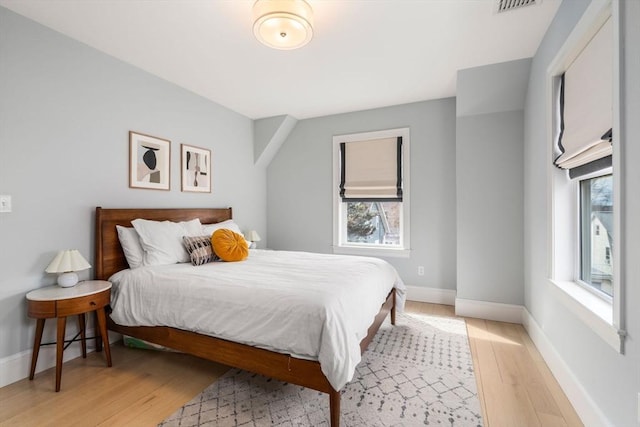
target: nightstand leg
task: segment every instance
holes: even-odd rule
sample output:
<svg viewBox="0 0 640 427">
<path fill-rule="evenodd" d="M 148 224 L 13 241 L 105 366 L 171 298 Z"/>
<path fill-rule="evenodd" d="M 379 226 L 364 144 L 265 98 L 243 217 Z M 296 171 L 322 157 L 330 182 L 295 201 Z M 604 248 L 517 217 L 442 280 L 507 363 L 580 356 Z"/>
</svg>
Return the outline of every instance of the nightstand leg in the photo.
<svg viewBox="0 0 640 427">
<path fill-rule="evenodd" d="M 57 320 L 57 326 L 56 359 L 56 387 L 55 391 L 58 392 L 60 391 L 61 376 L 63 359 L 64 344 L 66 323 L 66 317 L 59 317 Z"/>
<path fill-rule="evenodd" d="M 107 366 L 110 367 L 112 366 L 109 341 L 106 320 L 106 316 L 104 308 L 99 308 L 96 312 L 98 323 L 100 330 L 100 332 L 104 346 L 105 353 L 107 360 Z"/>
<path fill-rule="evenodd" d="M 82 313 L 78 315 L 78 325 L 81 338 L 82 355 L 84 359 L 85 358 L 87 357 L 86 346 L 86 340 L 85 315 L 86 314 Z"/>
<path fill-rule="evenodd" d="M 29 379 L 33 380 L 34 378 L 39 351 L 45 322 L 46 319 L 37 319 L 33 350 L 32 354 L 31 367 Z"/>
<path fill-rule="evenodd" d="M 102 344 L 100 327 L 99 323 L 98 312 L 96 311 L 95 310 L 94 325 L 95 348 L 96 353 L 97 352 L 101 352 L 102 350 Z"/>
</svg>

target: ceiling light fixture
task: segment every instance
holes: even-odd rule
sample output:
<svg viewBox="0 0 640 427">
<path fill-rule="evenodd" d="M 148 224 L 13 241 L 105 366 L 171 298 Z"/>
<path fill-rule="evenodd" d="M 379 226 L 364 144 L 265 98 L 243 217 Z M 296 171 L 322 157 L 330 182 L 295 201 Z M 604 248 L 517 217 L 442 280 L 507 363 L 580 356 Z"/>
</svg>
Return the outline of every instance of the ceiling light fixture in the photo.
<svg viewBox="0 0 640 427">
<path fill-rule="evenodd" d="M 313 19 L 311 6 L 304 0 L 257 0 L 253 6 L 253 16 L 254 22 L 253 29 L 255 37 L 264 44 L 275 49 L 290 50 L 305 46 L 313 37 Z"/>
</svg>

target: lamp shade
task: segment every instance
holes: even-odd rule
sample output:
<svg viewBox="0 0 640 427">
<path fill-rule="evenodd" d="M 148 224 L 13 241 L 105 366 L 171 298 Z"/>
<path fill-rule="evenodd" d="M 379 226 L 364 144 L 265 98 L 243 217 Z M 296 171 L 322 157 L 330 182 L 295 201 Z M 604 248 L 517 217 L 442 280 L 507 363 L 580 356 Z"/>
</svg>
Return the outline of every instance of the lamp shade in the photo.
<svg viewBox="0 0 640 427">
<path fill-rule="evenodd" d="M 259 235 L 256 230 L 252 230 L 247 233 L 246 239 L 252 242 L 257 242 L 261 240 L 261 239 Z"/>
<path fill-rule="evenodd" d="M 59 252 L 54 258 L 44 272 L 51 273 L 60 273 L 80 271 L 91 268 L 91 266 L 79 252 L 78 250 L 64 250 Z"/>
<path fill-rule="evenodd" d="M 287 50 L 299 48 L 309 43 L 313 35 L 313 19 L 311 6 L 304 0 L 257 0 L 253 7 L 253 18 L 254 22 L 253 29 L 255 37 L 264 44 L 275 49 Z"/>
</svg>

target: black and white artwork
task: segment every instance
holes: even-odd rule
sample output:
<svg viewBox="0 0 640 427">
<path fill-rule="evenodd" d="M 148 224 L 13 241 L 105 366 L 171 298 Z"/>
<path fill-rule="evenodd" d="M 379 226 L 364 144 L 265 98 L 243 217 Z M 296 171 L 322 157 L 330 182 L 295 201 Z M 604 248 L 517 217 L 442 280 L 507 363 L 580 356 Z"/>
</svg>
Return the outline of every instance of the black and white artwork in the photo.
<svg viewBox="0 0 640 427">
<path fill-rule="evenodd" d="M 170 141 L 152 136 L 129 131 L 130 147 L 130 156 L 129 187 L 136 188 L 166 190 L 170 190 Z"/>
<path fill-rule="evenodd" d="M 181 179 L 183 192 L 200 192 L 211 193 L 211 151 L 207 149 L 190 146 L 191 145 L 181 144 Z"/>
</svg>

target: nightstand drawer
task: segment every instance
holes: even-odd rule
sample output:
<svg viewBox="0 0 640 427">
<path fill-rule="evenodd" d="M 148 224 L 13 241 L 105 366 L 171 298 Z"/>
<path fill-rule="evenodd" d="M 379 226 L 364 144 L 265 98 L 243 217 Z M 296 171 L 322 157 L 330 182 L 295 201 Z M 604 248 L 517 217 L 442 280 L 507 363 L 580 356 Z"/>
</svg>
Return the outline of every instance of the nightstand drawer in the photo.
<svg viewBox="0 0 640 427">
<path fill-rule="evenodd" d="M 90 295 L 83 297 L 69 299 L 65 299 L 57 301 L 57 316 L 67 316 L 92 311 L 105 306 L 110 303 L 110 289 L 106 292 L 102 292 L 98 294 Z"/>
<path fill-rule="evenodd" d="M 29 301 L 28 308 L 28 316 L 34 318 L 52 318 L 56 316 L 56 301 Z"/>
</svg>

